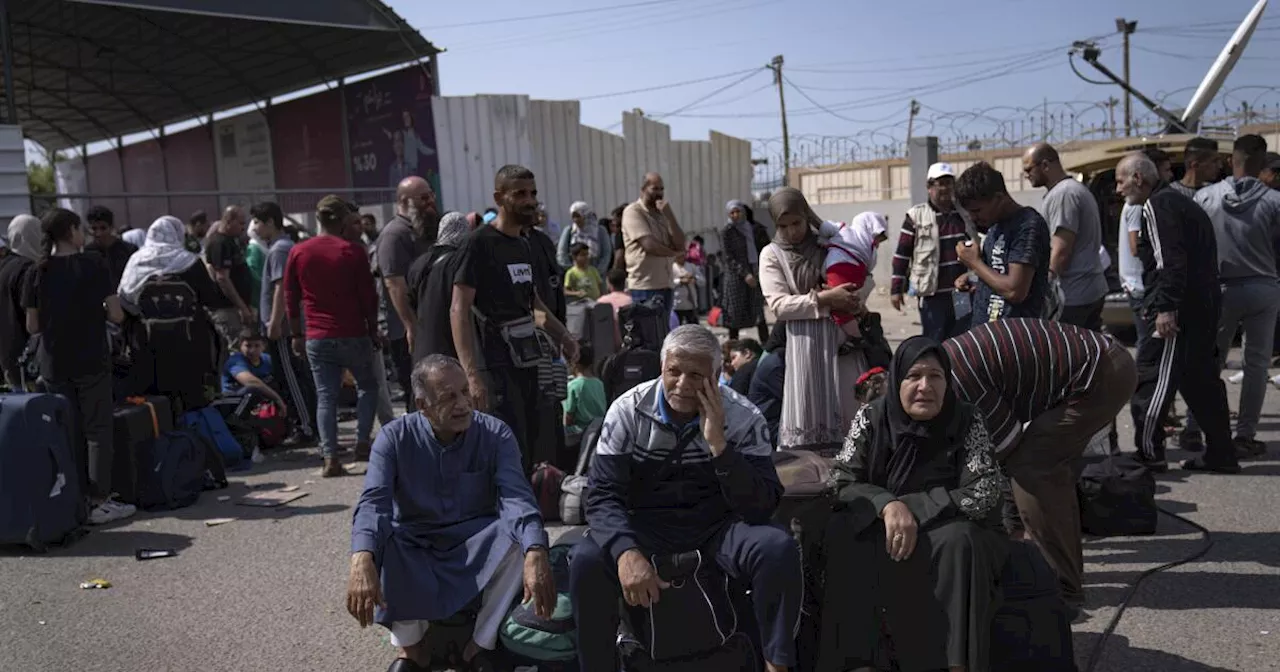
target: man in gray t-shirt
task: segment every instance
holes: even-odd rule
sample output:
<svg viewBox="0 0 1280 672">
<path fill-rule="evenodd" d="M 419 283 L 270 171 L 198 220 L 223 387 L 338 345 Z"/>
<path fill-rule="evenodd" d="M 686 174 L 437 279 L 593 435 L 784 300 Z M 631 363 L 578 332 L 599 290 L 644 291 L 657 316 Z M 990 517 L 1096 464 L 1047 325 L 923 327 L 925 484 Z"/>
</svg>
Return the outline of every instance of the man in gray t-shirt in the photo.
<svg viewBox="0 0 1280 672">
<path fill-rule="evenodd" d="M 1024 173 L 1033 185 L 1047 189 L 1041 208 L 1052 235 L 1051 243 L 1050 270 L 1058 279 L 1062 292 L 1064 307 L 1059 321 L 1100 331 L 1102 307 L 1108 288 L 1099 251 L 1102 245 L 1102 231 L 1098 204 L 1087 187 L 1065 173 L 1055 148 L 1043 142 L 1030 148 L 1023 156 Z"/>
</svg>

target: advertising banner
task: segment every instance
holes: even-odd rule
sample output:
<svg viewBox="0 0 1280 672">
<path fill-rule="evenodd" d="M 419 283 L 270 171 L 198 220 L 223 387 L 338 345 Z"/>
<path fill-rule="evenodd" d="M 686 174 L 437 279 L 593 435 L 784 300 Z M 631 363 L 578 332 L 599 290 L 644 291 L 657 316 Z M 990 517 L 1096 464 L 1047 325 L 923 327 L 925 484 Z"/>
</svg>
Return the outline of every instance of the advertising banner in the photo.
<svg viewBox="0 0 1280 672">
<path fill-rule="evenodd" d="M 427 179 L 436 193 L 440 195 L 439 166 L 431 101 L 433 94 L 432 81 L 424 68 L 417 65 L 370 79 L 346 85 L 347 130 L 352 164 L 353 186 L 358 189 L 393 188 L 406 176 L 418 175 Z"/>
<path fill-rule="evenodd" d="M 221 206 L 235 204 L 246 206 L 258 201 L 275 199 L 271 194 L 262 194 L 253 192 L 269 192 L 275 189 L 275 179 L 271 148 L 271 136 L 266 116 L 257 111 L 214 122 L 214 142 L 217 164 L 218 189 L 224 193 Z"/>
</svg>

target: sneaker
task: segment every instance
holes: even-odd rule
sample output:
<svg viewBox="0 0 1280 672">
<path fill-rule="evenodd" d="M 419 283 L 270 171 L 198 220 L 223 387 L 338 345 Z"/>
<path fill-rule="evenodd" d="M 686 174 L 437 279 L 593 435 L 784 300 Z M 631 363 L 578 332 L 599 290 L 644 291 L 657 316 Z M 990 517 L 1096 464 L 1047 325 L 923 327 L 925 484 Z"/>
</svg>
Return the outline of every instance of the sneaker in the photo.
<svg viewBox="0 0 1280 672">
<path fill-rule="evenodd" d="M 1270 378 L 1271 384 L 1278 389 L 1280 389 L 1280 375 L 1277 375 Z"/>
<path fill-rule="evenodd" d="M 1240 384 L 1244 377 L 1244 371 L 1239 371 L 1234 373 L 1228 377 L 1228 382 L 1235 384 Z"/>
<path fill-rule="evenodd" d="M 1267 447 L 1266 443 L 1251 437 L 1244 437 L 1238 436 L 1233 439 L 1233 443 L 1238 458 L 1253 458 L 1265 456 L 1267 452 Z"/>
<path fill-rule="evenodd" d="M 118 502 L 109 497 L 90 511 L 88 523 L 92 525 L 100 525 L 131 517 L 136 514 L 136 506 Z"/>
</svg>

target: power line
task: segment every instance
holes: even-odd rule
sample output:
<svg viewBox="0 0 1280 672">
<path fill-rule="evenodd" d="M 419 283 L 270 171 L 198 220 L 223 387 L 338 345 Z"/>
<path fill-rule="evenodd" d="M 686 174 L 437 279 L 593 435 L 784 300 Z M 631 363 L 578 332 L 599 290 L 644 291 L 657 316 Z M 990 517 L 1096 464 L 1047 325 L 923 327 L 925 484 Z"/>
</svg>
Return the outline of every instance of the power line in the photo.
<svg viewBox="0 0 1280 672">
<path fill-rule="evenodd" d="M 748 73 L 753 73 L 759 70 L 759 67 L 746 70 L 742 70 L 696 79 L 624 91 L 575 97 L 579 101 L 585 101 L 602 99 L 663 90 L 724 79 Z"/>
<path fill-rule="evenodd" d="M 1029 59 L 1019 58 L 994 71 L 990 68 L 917 86 L 903 88 L 894 93 L 868 99 L 864 98 L 821 107 L 805 108 L 788 112 L 793 116 L 801 116 L 874 107 L 904 102 L 915 96 L 925 93 L 938 93 L 1014 74 L 1026 74 L 1042 71 L 1058 65 L 1056 59 L 1060 53 L 1058 48 L 1046 51 L 1037 57 Z M 680 115 L 688 118 L 767 118 L 774 113 L 755 113 L 690 115 Z"/>
<path fill-rule="evenodd" d="M 531 21 L 568 16 L 604 12 L 622 9 L 627 10 L 656 5 L 671 4 L 679 0 L 650 0 L 646 2 L 631 3 L 601 7 L 564 11 L 544 14 L 481 20 L 454 24 L 437 25 L 419 29 L 424 32 L 438 30 L 491 25 L 521 21 Z"/>
<path fill-rule="evenodd" d="M 880 123 L 900 114 L 896 112 L 883 118 L 874 120 L 857 120 L 846 117 L 825 107 L 811 96 L 803 89 L 798 86 L 788 78 L 784 76 L 783 81 L 810 103 L 828 114 L 839 119 L 852 123 L 865 124 Z"/>
<path fill-rule="evenodd" d="M 743 77 L 700 98 L 674 111 L 658 115 L 651 118 L 658 120 L 674 116 L 699 104 L 746 81 L 758 73 L 766 69 L 762 67 L 752 70 Z"/>
<path fill-rule="evenodd" d="M 722 14 L 724 10 L 731 8 L 737 11 L 744 11 L 779 2 L 781 0 L 766 0 L 747 5 L 742 4 L 743 0 L 725 0 L 720 2 L 694 7 L 692 12 L 668 17 L 664 19 L 638 23 L 635 17 L 628 17 L 604 23 L 594 21 L 573 26 L 557 32 L 545 32 L 534 35 L 521 35 L 502 40 L 493 40 L 468 44 L 452 49 L 447 53 L 469 53 L 475 51 L 491 52 L 537 45 L 557 41 L 564 41 L 581 38 L 588 39 L 619 32 L 651 29 L 657 26 L 673 23 L 687 23 L 692 19 Z"/>
</svg>

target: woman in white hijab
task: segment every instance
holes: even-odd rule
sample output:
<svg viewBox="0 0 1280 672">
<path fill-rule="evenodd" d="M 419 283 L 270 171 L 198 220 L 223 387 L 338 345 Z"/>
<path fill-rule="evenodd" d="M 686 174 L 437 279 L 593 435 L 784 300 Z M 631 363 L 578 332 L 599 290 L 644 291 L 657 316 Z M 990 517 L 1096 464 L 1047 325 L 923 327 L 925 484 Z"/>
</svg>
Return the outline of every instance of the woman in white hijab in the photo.
<svg viewBox="0 0 1280 672">
<path fill-rule="evenodd" d="M 11 251 L 33 261 L 38 261 L 44 254 L 42 247 L 43 236 L 39 219 L 29 214 L 22 214 L 13 218 L 8 227 L 8 238 Z"/>
<path fill-rule="evenodd" d="M 179 275 L 193 266 L 200 258 L 185 249 L 185 228 L 181 221 L 171 216 L 164 216 L 154 221 L 147 231 L 144 246 L 128 260 L 117 292 L 121 299 L 130 304 L 135 304 L 144 283 L 152 277 L 164 275 Z M 199 288 L 192 288 L 199 293 Z"/>
<path fill-rule="evenodd" d="M 582 201 L 572 203 L 570 210 L 572 225 L 562 230 L 557 247 L 557 262 L 565 270 L 574 265 L 569 254 L 573 244 L 582 243 L 588 247 L 590 263 L 605 277 L 612 263 L 613 254 L 611 237 L 607 229 L 599 225 L 598 217 L 589 204 Z"/>
</svg>

